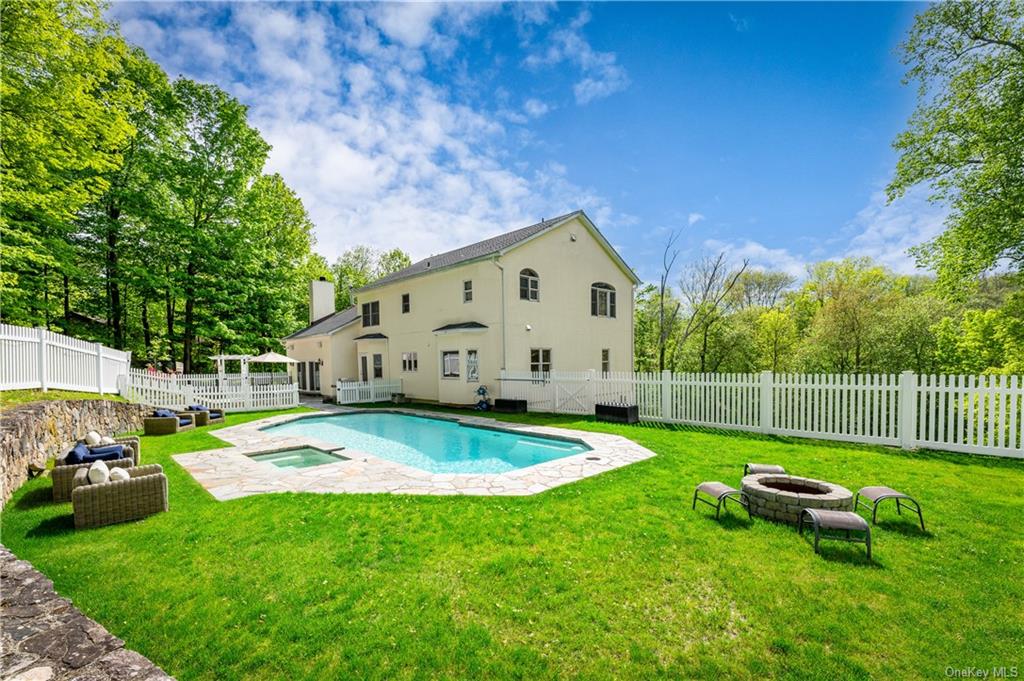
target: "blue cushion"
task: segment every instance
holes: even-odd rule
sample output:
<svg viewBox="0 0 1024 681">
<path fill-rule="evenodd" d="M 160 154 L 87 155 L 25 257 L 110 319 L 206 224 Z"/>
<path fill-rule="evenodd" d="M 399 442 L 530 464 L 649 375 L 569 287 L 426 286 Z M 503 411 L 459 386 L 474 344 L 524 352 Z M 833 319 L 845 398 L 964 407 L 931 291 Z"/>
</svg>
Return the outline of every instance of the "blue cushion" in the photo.
<svg viewBox="0 0 1024 681">
<path fill-rule="evenodd" d="M 118 444 L 113 445 L 107 445 L 90 448 L 90 454 L 93 456 L 101 456 L 109 454 L 117 454 L 119 459 L 124 452 L 124 445 Z"/>
<path fill-rule="evenodd" d="M 205 406 L 201 405 L 192 405 L 187 408 L 187 410 L 192 411 L 209 411 L 209 408 Z"/>
<path fill-rule="evenodd" d="M 179 417 L 179 424 L 183 426 L 188 425 L 192 423 L 192 417 L 190 416 L 183 416 Z"/>
<path fill-rule="evenodd" d="M 91 452 L 85 443 L 78 443 L 66 456 L 63 461 L 63 465 L 70 465 L 84 463 L 86 457 L 91 455 Z"/>
<path fill-rule="evenodd" d="M 209 410 L 210 419 L 211 418 L 215 419 L 220 418 L 223 416 L 223 412 L 214 410 Z"/>
<path fill-rule="evenodd" d="M 155 417 L 173 417 L 175 416 L 174 412 L 168 409 L 156 409 L 153 413 Z"/>
</svg>

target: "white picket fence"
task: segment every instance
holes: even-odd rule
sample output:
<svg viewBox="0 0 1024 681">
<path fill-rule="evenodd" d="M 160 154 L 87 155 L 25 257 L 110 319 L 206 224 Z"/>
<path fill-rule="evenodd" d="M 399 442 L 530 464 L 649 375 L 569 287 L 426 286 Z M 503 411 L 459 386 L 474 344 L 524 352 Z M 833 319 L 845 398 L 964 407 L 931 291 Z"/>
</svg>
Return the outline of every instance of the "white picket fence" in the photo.
<svg viewBox="0 0 1024 681">
<path fill-rule="evenodd" d="M 526 400 L 531 411 L 592 415 L 596 403 L 626 403 L 638 405 L 643 420 L 855 442 L 967 452 L 1024 458 L 1024 383 L 1019 376 L 985 375 L 981 376 L 894 374 L 832 375 L 828 374 L 712 374 L 557 372 L 545 375 L 503 371 L 500 378 L 502 398 Z"/>
<path fill-rule="evenodd" d="M 116 392 L 118 377 L 124 375 L 130 368 L 131 353 L 108 348 L 98 343 L 89 342 L 54 333 L 41 328 L 29 328 L 0 323 L 0 390 L 25 389 L 58 389 L 97 393 Z"/>
<path fill-rule="evenodd" d="M 143 370 L 131 369 L 121 379 L 119 388 L 123 397 L 131 401 L 153 406 L 180 409 L 199 404 L 229 411 L 251 411 L 285 409 L 299 406 L 298 386 L 288 378 L 287 374 L 274 373 L 242 375 L 238 374 L 182 374 L 174 375 L 152 374 Z"/>
<path fill-rule="evenodd" d="M 393 394 L 402 392 L 402 379 L 396 379 L 384 380 L 380 379 L 363 382 L 347 381 L 338 381 L 336 387 L 336 404 L 351 404 L 387 401 L 391 399 Z"/>
</svg>

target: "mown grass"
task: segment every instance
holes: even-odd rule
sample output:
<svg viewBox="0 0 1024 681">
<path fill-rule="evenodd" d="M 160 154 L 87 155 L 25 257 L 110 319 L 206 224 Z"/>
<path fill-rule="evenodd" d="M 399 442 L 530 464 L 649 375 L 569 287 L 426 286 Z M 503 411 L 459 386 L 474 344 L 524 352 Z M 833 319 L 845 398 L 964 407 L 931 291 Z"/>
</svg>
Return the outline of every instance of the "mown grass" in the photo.
<svg viewBox="0 0 1024 681">
<path fill-rule="evenodd" d="M 1024 496 L 1024 467 L 1020 462 L 647 426 L 610 426 L 583 419 L 531 415 L 513 420 L 623 434 L 658 453 L 650 460 L 529 498 L 282 494 L 216 502 L 169 458 L 172 454 L 224 445 L 209 430 L 143 440 L 143 460 L 163 464 L 170 480 L 171 512 L 141 522 L 86 531 L 71 530 L 70 505 L 49 502 L 49 481 L 35 479 L 19 490 L 2 515 L 3 542 L 53 579 L 59 592 L 179 679 L 290 678 L 757 678 L 943 678 L 947 667 L 1024 666 Z M 851 486 L 884 483 L 912 493 L 923 503 L 928 534 L 888 508 L 875 534 L 876 563 L 865 563 L 862 546 L 829 543 L 820 557 L 789 527 L 733 516 L 716 523 L 704 509 L 689 510 L 694 483 L 713 478 L 737 484 L 745 461 L 780 463 L 791 471 Z M 229 416 L 229 425 L 264 415 Z"/>
<path fill-rule="evenodd" d="M 119 395 L 113 394 L 100 395 L 96 393 L 79 392 L 62 390 L 52 390 L 44 391 L 37 389 L 27 389 L 23 390 L 10 390 L 0 391 L 0 410 L 6 409 L 32 402 L 60 400 L 91 400 L 102 399 L 116 401 L 124 401 Z"/>
</svg>

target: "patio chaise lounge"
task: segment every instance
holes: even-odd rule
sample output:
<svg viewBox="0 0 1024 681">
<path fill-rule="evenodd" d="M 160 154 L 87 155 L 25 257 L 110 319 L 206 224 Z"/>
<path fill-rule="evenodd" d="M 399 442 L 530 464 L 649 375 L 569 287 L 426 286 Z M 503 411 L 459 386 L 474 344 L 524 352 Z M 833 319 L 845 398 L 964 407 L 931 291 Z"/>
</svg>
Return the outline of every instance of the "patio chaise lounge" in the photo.
<svg viewBox="0 0 1024 681">
<path fill-rule="evenodd" d="M 88 478 L 88 469 L 82 469 L 76 472 L 73 482 L 72 501 L 75 528 L 80 528 L 101 526 L 139 519 L 168 510 L 168 483 L 161 466 L 157 464 L 127 468 L 128 479 L 90 484 Z"/>
<path fill-rule="evenodd" d="M 743 475 L 762 474 L 785 474 L 785 468 L 779 465 L 749 463 L 745 463 Z"/>
<path fill-rule="evenodd" d="M 871 523 L 875 524 L 879 504 L 883 501 L 889 499 L 895 499 L 898 514 L 902 516 L 902 507 L 910 508 L 907 502 L 912 503 L 919 518 L 921 530 L 925 532 L 925 526 L 920 505 L 916 500 L 905 494 L 885 486 L 868 486 L 860 489 L 854 497 L 854 508 L 864 507 L 871 510 Z M 871 505 L 861 501 L 862 497 L 871 501 Z"/>
<path fill-rule="evenodd" d="M 109 467 L 128 468 L 139 464 L 141 453 L 140 441 L 137 436 L 114 438 L 114 445 L 109 444 L 90 447 L 81 442 L 62 459 L 57 460 L 51 474 L 53 486 L 52 497 L 54 502 L 65 502 L 71 499 L 72 481 L 78 470 L 87 469 L 95 460 L 104 460 Z"/>
<path fill-rule="evenodd" d="M 167 409 L 156 409 L 152 415 L 144 418 L 144 430 L 146 435 L 155 435 L 172 434 L 191 429 L 195 427 L 197 420 L 195 413 L 183 412 L 177 412 Z"/>
<path fill-rule="evenodd" d="M 196 416 L 196 425 L 200 427 L 212 424 L 220 423 L 224 423 L 226 412 L 222 409 L 211 408 L 201 405 L 192 405 L 187 408 L 186 413 Z"/>
<path fill-rule="evenodd" d="M 697 500 L 716 509 L 715 519 L 719 518 L 720 512 L 726 501 L 732 501 L 740 505 L 747 510 L 749 518 L 750 513 L 749 506 L 744 494 L 738 490 L 718 481 L 707 481 L 699 484 L 694 491 L 692 509 L 696 508 Z M 699 496 L 699 492 L 714 499 L 714 503 Z"/>
<path fill-rule="evenodd" d="M 798 532 L 802 536 L 805 520 L 809 520 L 813 525 L 814 533 L 814 547 L 815 553 L 819 553 L 819 542 L 821 538 L 857 543 L 862 543 L 866 544 L 867 558 L 871 561 L 871 530 L 867 522 L 859 515 L 851 511 L 826 510 L 806 508 L 800 514 L 798 525 Z M 823 534 L 821 530 L 835 530 L 843 534 Z M 854 532 L 860 533 L 860 537 L 850 534 Z"/>
</svg>

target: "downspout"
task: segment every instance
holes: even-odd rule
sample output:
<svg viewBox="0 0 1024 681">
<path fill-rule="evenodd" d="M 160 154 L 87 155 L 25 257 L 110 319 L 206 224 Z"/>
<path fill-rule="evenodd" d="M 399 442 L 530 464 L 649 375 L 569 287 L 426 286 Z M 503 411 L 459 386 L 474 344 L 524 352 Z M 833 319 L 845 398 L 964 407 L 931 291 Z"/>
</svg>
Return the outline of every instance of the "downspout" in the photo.
<svg viewBox="0 0 1024 681">
<path fill-rule="evenodd" d="M 631 360 L 629 372 L 635 372 L 635 298 L 637 287 L 636 283 L 632 287 L 631 305 L 630 334 L 630 354 Z"/>
<path fill-rule="evenodd" d="M 501 358 L 502 356 L 501 369 L 504 370 L 507 368 L 506 355 L 506 319 L 505 310 L 506 304 L 505 287 L 504 268 L 497 260 L 501 257 L 496 255 L 492 262 L 501 272 L 501 325 L 502 329 L 501 340 Z"/>
</svg>

